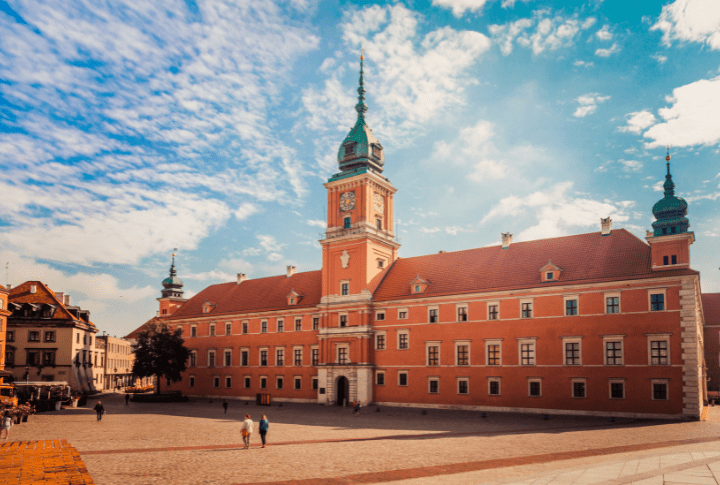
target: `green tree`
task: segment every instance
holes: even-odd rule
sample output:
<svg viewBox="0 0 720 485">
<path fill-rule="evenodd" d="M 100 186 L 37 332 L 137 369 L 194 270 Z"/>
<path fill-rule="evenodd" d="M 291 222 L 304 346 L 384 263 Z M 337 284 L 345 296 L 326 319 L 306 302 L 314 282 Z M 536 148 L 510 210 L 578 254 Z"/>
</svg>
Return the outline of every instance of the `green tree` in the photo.
<svg viewBox="0 0 720 485">
<path fill-rule="evenodd" d="M 186 363 L 190 355 L 190 350 L 184 346 L 181 329 L 171 331 L 165 322 L 160 321 L 149 324 L 139 335 L 136 345 L 134 346 L 135 360 L 133 367 L 133 374 L 141 378 L 153 376 L 157 377 L 156 393 L 160 393 L 160 384 L 163 377 L 175 383 L 182 379 L 182 374 L 186 369 Z"/>
</svg>

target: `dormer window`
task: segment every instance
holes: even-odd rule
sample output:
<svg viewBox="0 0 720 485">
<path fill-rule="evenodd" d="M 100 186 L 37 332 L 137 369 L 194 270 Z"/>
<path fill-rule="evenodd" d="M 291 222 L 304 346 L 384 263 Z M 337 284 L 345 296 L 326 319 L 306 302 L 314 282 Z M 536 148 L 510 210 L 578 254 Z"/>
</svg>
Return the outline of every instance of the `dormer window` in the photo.
<svg viewBox="0 0 720 485">
<path fill-rule="evenodd" d="M 548 263 L 541 268 L 540 267 L 541 275 L 541 282 L 553 282 L 559 280 L 561 276 L 562 269 L 556 265 L 552 263 L 552 261 L 548 259 Z"/>
<path fill-rule="evenodd" d="M 217 306 L 217 303 L 207 301 L 203 304 L 202 311 L 202 312 L 206 314 L 211 312 L 213 308 Z"/>
<path fill-rule="evenodd" d="M 415 294 L 420 293 L 424 293 L 430 283 L 418 275 L 417 275 L 415 279 L 411 282 L 411 293 Z"/>
<path fill-rule="evenodd" d="M 554 272 L 547 272 L 546 275 L 546 279 L 549 280 L 553 280 L 554 278 Z"/>
<path fill-rule="evenodd" d="M 377 144 L 373 144 L 372 147 L 374 156 L 380 158 L 382 155 L 382 147 Z"/>
<path fill-rule="evenodd" d="M 291 305 L 295 304 L 295 299 L 293 298 L 290 299 L 290 303 Z"/>
<path fill-rule="evenodd" d="M 417 293 L 421 292 L 421 285 L 415 285 L 415 292 Z"/>
<path fill-rule="evenodd" d="M 357 143 L 353 142 L 345 145 L 345 157 L 353 155 L 355 152 L 355 148 L 356 144 Z"/>
<path fill-rule="evenodd" d="M 288 306 L 289 305 L 295 305 L 299 302 L 303 295 L 298 294 L 294 289 L 286 296 Z"/>
</svg>

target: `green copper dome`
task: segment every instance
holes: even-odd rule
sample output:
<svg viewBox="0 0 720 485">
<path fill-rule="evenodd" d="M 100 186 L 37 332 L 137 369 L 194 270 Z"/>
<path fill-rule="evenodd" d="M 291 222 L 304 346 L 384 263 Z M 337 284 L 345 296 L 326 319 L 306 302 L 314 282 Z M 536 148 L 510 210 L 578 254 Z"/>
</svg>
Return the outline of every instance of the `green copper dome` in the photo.
<svg viewBox="0 0 720 485">
<path fill-rule="evenodd" d="M 670 172 L 670 154 L 666 155 L 667 169 L 666 179 L 663 185 L 664 189 L 664 198 L 657 202 L 653 207 L 652 212 L 656 219 L 652 224 L 654 231 L 654 236 L 658 236 L 683 233 L 687 233 L 689 226 L 689 221 L 686 217 L 688 210 L 688 203 L 683 199 L 674 195 L 675 184 L 672 180 L 672 176 Z"/>
<path fill-rule="evenodd" d="M 182 289 L 184 285 L 182 281 L 178 276 L 174 264 L 174 258 L 175 254 L 173 253 L 172 257 L 172 261 L 169 274 L 169 277 L 163 280 L 162 284 L 164 288 L 161 293 L 163 298 L 168 297 L 182 297 L 183 292 Z"/>
<path fill-rule="evenodd" d="M 338 154 L 339 169 L 343 172 L 356 171 L 363 168 L 369 168 L 378 173 L 383 172 L 384 158 L 383 147 L 375 137 L 365 121 L 365 113 L 368 109 L 364 102 L 363 56 L 361 56 L 360 75 L 358 93 L 358 103 L 355 107 L 358 114 L 357 121 L 341 145 Z"/>
</svg>

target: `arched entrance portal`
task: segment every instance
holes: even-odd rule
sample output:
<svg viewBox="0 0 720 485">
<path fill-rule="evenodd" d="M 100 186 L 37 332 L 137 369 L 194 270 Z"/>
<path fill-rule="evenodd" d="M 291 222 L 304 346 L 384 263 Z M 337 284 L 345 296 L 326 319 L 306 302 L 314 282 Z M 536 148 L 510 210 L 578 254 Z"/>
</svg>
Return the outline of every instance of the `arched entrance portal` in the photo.
<svg viewBox="0 0 720 485">
<path fill-rule="evenodd" d="M 341 406 L 349 401 L 349 382 L 347 378 L 343 376 L 339 376 L 337 380 L 335 388 L 336 390 L 336 405 Z"/>
</svg>

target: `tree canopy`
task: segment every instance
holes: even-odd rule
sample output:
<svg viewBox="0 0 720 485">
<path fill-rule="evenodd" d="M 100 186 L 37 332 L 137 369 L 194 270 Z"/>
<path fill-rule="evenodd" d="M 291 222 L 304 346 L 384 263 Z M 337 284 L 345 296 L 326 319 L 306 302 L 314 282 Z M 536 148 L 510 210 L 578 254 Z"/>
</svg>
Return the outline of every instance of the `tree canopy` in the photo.
<svg viewBox="0 0 720 485">
<path fill-rule="evenodd" d="M 157 385 L 156 392 L 160 392 L 160 382 L 163 378 L 168 379 L 172 382 L 179 382 L 182 378 L 182 374 L 186 369 L 186 363 L 190 355 L 190 350 L 184 346 L 181 329 L 171 331 L 166 323 L 161 321 L 148 324 L 141 332 L 134 347 L 135 357 L 133 368 L 133 374 L 139 377 L 157 376 Z"/>
</svg>

